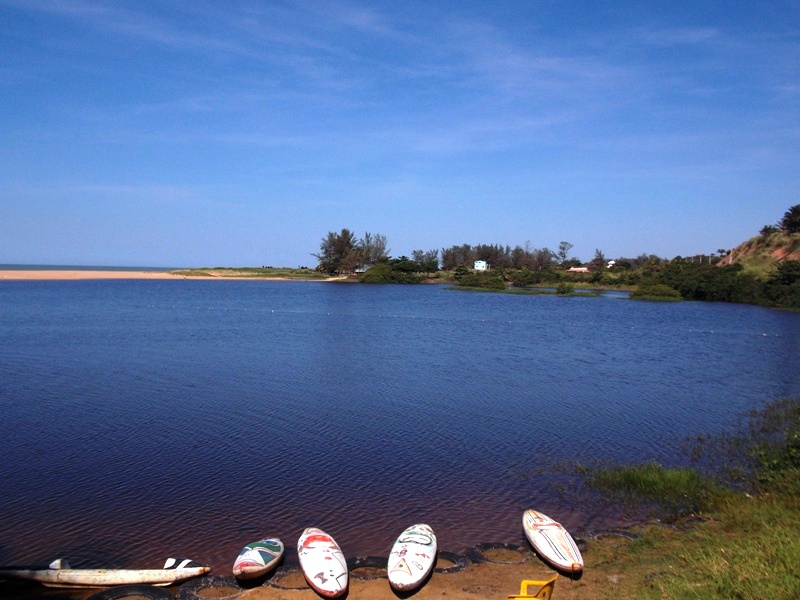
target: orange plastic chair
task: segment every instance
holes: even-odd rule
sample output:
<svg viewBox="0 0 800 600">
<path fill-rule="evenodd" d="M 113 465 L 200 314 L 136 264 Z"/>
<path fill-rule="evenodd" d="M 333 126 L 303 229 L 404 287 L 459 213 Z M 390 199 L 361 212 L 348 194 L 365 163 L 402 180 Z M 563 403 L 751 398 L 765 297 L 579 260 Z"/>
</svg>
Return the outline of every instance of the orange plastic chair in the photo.
<svg viewBox="0 0 800 600">
<path fill-rule="evenodd" d="M 520 593 L 517 595 L 509 595 L 508 600 L 529 599 L 550 600 L 558 574 L 555 574 L 552 578 L 546 581 L 528 580 L 521 581 L 520 588 Z M 533 587 L 538 587 L 534 593 L 529 590 Z"/>
</svg>

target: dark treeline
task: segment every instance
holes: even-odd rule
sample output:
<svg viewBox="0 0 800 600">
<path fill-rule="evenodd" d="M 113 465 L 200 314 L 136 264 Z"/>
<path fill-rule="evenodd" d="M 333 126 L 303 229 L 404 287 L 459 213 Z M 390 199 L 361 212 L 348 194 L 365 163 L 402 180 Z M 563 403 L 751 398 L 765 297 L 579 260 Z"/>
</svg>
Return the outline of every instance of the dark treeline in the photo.
<svg viewBox="0 0 800 600">
<path fill-rule="evenodd" d="M 657 284 L 676 290 L 683 299 L 757 304 L 776 307 L 800 309 L 800 261 L 785 261 L 778 264 L 766 280 L 744 271 L 741 265 L 737 264 L 720 267 L 689 263 L 673 262 L 653 273 L 639 284 L 642 286 Z"/>
<path fill-rule="evenodd" d="M 459 267 L 471 268 L 475 261 L 486 261 L 493 269 L 521 269 L 526 268 L 533 271 L 540 271 L 566 262 L 566 257 L 560 260 L 558 254 L 546 247 L 538 249 L 523 248 L 519 246 L 512 247 L 495 244 L 482 244 L 473 246 L 468 244 L 452 246 L 441 250 L 441 269 L 446 270 L 454 270 Z M 573 259 L 574 264 L 581 264 L 577 259 Z"/>
<path fill-rule="evenodd" d="M 447 279 L 463 286 L 501 290 L 507 287 L 552 286 L 567 292 L 577 286 L 635 289 L 634 297 L 647 297 L 745 303 L 800 309 L 800 260 L 787 260 L 779 263 L 765 275 L 759 276 L 745 270 L 741 264 L 718 266 L 721 257 L 714 255 L 666 260 L 654 255 L 643 254 L 637 257 L 608 260 L 600 250 L 596 250 L 594 258 L 585 264 L 569 255 L 572 244 L 562 240 L 557 250 L 496 244 L 456 245 L 438 250 L 414 250 L 411 257 L 390 258 L 385 235 L 366 233 L 361 239 L 348 229 L 342 229 L 340 233 L 329 232 L 320 245 L 318 270 L 328 273 L 359 273 L 359 281 L 371 283 L 417 283 L 426 278 L 439 277 L 439 270 L 445 270 Z M 800 232 L 800 204 L 790 208 L 779 222 L 761 235 L 771 235 L 778 231 L 794 237 Z M 487 270 L 475 269 L 476 261 L 485 261 Z M 718 250 L 719 256 L 725 255 L 728 251 Z"/>
<path fill-rule="evenodd" d="M 497 244 L 462 244 L 436 250 L 413 250 L 411 258 L 404 256 L 393 258 L 389 255 L 386 235 L 366 233 L 360 239 L 350 229 L 342 229 L 340 233 L 330 232 L 322 239 L 319 253 L 312 254 L 318 259 L 317 270 L 331 274 L 360 272 L 378 264 L 392 263 L 404 272 L 408 272 L 410 267 L 418 274 L 430 275 L 441 270 L 454 271 L 459 268 L 472 269 L 476 261 L 485 261 L 490 269 L 495 271 L 514 270 L 527 270 L 533 272 L 566 269 L 584 264 L 577 258 L 568 256 L 573 244 L 563 240 L 556 251 L 546 247 L 535 248 Z M 662 259 L 654 255 L 643 254 L 638 257 L 616 259 L 615 264 L 622 269 L 636 269 L 649 264 L 660 263 Z M 585 265 L 591 272 L 608 268 L 608 262 L 601 250 L 596 250 L 594 258 Z"/>
<path fill-rule="evenodd" d="M 570 272 L 558 267 L 537 271 L 526 269 L 500 269 L 478 273 L 458 266 L 454 276 L 460 285 L 500 290 L 507 286 L 524 287 L 539 285 L 558 287 L 567 284 L 567 290 L 577 287 L 615 287 L 635 290 L 631 297 L 711 301 L 755 304 L 774 307 L 800 309 L 800 261 L 785 261 L 777 264 L 766 279 L 745 271 L 740 264 L 721 266 L 714 264 L 691 262 L 678 258 L 671 260 L 656 260 L 651 257 L 647 262 L 638 261 L 636 267 L 629 261 L 620 261 L 613 266 L 582 273 Z"/>
</svg>

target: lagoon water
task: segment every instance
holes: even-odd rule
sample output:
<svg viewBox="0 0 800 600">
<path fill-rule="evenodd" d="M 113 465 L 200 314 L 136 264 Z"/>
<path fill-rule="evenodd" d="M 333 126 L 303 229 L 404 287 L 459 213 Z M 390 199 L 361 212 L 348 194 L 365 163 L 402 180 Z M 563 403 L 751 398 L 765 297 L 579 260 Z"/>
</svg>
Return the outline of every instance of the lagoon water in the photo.
<svg viewBox="0 0 800 600">
<path fill-rule="evenodd" d="M 681 447 L 687 436 L 728 430 L 743 412 L 777 398 L 800 395 L 800 315 L 745 305 L 631 302 L 618 292 L 595 298 L 464 293 L 439 286 L 375 286 L 309 282 L 132 280 L 0 282 L 0 564 L 40 563 L 62 555 L 78 566 L 155 566 L 169 555 L 191 556 L 226 575 L 241 546 L 264 535 L 279 535 L 291 549 L 304 526 L 316 525 L 333 534 L 347 555 L 385 555 L 398 533 L 414 521 L 433 525 L 442 550 L 459 551 L 478 542 L 522 542 L 521 513 L 535 506 L 579 534 L 604 525 L 610 516 L 586 501 L 550 465 L 559 460 L 658 461 L 669 466 L 686 463 Z"/>
</svg>

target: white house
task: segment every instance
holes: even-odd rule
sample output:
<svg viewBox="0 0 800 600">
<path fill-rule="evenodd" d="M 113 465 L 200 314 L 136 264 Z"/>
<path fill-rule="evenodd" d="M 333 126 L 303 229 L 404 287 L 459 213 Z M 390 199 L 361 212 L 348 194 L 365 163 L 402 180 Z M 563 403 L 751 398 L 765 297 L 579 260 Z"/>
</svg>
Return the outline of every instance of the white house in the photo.
<svg viewBox="0 0 800 600">
<path fill-rule="evenodd" d="M 488 270 L 489 267 L 487 261 L 483 260 L 476 260 L 474 263 L 474 270 L 479 271 L 484 271 Z"/>
</svg>

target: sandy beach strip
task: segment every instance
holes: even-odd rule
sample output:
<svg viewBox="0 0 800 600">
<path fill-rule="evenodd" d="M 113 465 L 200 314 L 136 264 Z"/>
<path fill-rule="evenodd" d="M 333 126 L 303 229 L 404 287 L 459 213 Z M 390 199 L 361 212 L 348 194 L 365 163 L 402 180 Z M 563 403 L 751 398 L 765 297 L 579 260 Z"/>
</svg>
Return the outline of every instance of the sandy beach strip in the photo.
<svg viewBox="0 0 800 600">
<path fill-rule="evenodd" d="M 0 270 L 0 280 L 72 280 L 95 279 L 183 279 L 183 276 L 163 271 L 136 271 L 114 270 L 67 270 L 55 269 L 51 270 L 41 269 L 33 269 L 29 270 Z"/>
<path fill-rule="evenodd" d="M 48 269 L 0 269 L 0 281 L 6 280 L 29 281 L 39 280 L 44 281 L 71 280 L 130 279 L 191 280 L 239 280 L 262 281 L 340 281 L 348 279 L 348 275 L 339 275 L 322 278 L 304 278 L 276 276 L 255 276 L 245 271 L 225 270 L 218 273 L 213 269 L 191 269 L 191 274 L 183 274 L 181 270 L 169 271 L 143 271 L 119 269 Z"/>
</svg>

